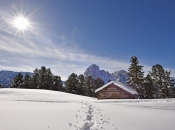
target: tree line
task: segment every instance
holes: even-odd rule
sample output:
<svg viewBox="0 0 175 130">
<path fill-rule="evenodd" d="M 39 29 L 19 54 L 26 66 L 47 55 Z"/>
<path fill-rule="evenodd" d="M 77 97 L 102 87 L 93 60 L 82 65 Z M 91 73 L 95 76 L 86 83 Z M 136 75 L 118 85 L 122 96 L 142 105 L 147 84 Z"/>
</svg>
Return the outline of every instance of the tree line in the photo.
<svg viewBox="0 0 175 130">
<path fill-rule="evenodd" d="M 41 69 L 36 69 L 34 70 L 32 75 L 30 77 L 27 73 L 24 77 L 21 73 L 14 77 L 14 79 L 11 84 L 10 88 L 18 88 L 39 89 L 43 89 L 59 91 L 75 94 L 93 97 L 96 97 L 95 90 L 104 85 L 104 81 L 100 78 L 94 79 L 91 76 L 85 77 L 82 74 L 78 75 L 74 73 L 71 74 L 65 82 L 62 81 L 60 76 L 54 76 L 49 67 L 48 69 L 42 65 Z M 131 63 L 128 69 L 128 73 L 129 77 L 126 83 L 128 87 L 129 86 L 136 90 L 140 98 L 152 99 L 153 98 L 174 98 L 175 96 L 175 86 L 174 81 L 171 79 L 170 74 L 171 76 L 171 71 L 166 70 L 159 64 L 154 65 L 153 64 L 152 69 L 145 77 L 143 69 L 144 66 L 140 65 L 137 56 L 132 56 L 130 61 Z M 0 85 L 0 87 L 4 87 L 2 86 Z"/>
<path fill-rule="evenodd" d="M 78 77 L 76 74 L 72 73 L 65 82 L 65 84 L 66 92 L 76 94 L 92 97 L 96 97 L 95 90 L 104 85 L 104 81 L 100 78 L 94 79 L 90 76 L 86 77 L 83 76 L 85 75 L 80 74 Z"/>
<path fill-rule="evenodd" d="M 11 86 L 10 84 L 10 88 L 19 88 L 36 89 L 43 89 L 54 90 L 63 91 L 62 81 L 60 76 L 54 76 L 49 67 L 47 70 L 46 67 L 42 66 L 41 69 L 36 69 L 34 70 L 32 75 L 30 77 L 27 73 L 23 78 L 23 75 L 20 73 L 17 74 L 19 75 L 16 75 L 12 81 Z"/>
<path fill-rule="evenodd" d="M 170 76 L 171 72 L 171 71 L 166 70 L 159 64 L 154 65 L 153 64 L 152 69 L 144 78 L 144 75 L 143 66 L 138 64 L 139 62 L 137 57 L 136 56 L 132 56 L 130 61 L 131 63 L 128 69 L 128 71 L 129 79 L 128 79 L 126 84 L 131 87 L 137 91 L 139 96 L 142 98 L 152 99 L 153 98 L 174 98 L 175 96 L 175 89 L 174 80 L 172 80 Z"/>
<path fill-rule="evenodd" d="M 20 73 L 14 77 L 10 86 L 10 88 L 17 88 L 36 89 L 42 89 L 59 91 L 66 92 L 74 94 L 82 95 L 92 97 L 96 97 L 95 92 L 96 89 L 104 85 L 104 81 L 101 79 L 100 78 L 94 79 L 91 76 L 85 77 L 81 73 L 79 76 L 74 73 L 71 74 L 65 82 L 62 81 L 60 76 L 54 76 L 49 67 L 47 70 L 46 67 L 42 66 L 41 69 L 36 69 L 34 70 L 32 75 L 30 76 L 27 74 L 23 77 L 24 76 Z"/>
<path fill-rule="evenodd" d="M 0 84 L 0 88 L 6 88 L 4 86 Z"/>
</svg>

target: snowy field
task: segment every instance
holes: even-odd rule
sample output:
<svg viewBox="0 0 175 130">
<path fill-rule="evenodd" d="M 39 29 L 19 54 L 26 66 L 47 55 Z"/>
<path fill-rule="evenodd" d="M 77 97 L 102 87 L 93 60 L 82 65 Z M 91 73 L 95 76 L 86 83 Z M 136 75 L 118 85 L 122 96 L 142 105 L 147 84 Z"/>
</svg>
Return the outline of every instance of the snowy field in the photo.
<svg viewBox="0 0 175 130">
<path fill-rule="evenodd" d="M 131 100 L 99 100 L 92 98 L 59 92 L 46 90 L 39 90 L 17 89 L 10 89 L 0 89 L 0 130 L 174 130 L 175 128 L 174 121 L 175 123 L 175 99 L 144 100 L 139 99 Z"/>
</svg>

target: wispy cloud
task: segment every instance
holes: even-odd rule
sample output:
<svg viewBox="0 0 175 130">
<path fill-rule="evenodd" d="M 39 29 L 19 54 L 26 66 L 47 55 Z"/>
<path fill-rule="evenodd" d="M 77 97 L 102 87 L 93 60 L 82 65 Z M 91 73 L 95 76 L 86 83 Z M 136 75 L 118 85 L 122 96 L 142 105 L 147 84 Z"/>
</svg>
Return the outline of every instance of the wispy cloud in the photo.
<svg viewBox="0 0 175 130">
<path fill-rule="evenodd" d="M 70 73 L 74 72 L 78 74 L 83 73 L 88 66 L 93 63 L 97 64 L 98 65 L 104 69 L 108 69 L 109 72 L 111 70 L 124 69 L 128 67 L 128 63 L 123 62 L 111 59 L 111 58 L 95 56 L 95 55 L 84 54 L 81 50 L 76 47 L 69 48 L 69 43 L 67 43 L 64 47 L 62 44 L 59 46 L 57 45 L 56 47 L 52 46 L 51 47 L 49 43 L 44 43 L 34 38 L 32 39 L 27 39 L 27 40 L 22 38 L 14 39 L 14 37 L 7 34 L 8 35 L 1 35 L 0 40 L 1 45 L 0 50 L 0 56 L 2 60 L 3 58 L 3 67 L 1 64 L 0 69 L 10 69 L 10 65 L 12 70 L 25 71 L 28 67 L 30 72 L 32 68 L 34 69 L 43 65 L 44 65 L 53 69 L 54 73 L 59 74 L 57 75 L 63 76 L 64 80 Z M 13 68 L 15 67 L 16 69 Z"/>
<path fill-rule="evenodd" d="M 64 35 L 56 36 L 60 40 L 56 41 L 46 35 L 40 35 L 43 33 L 38 31 L 34 30 L 30 31 L 32 32 L 28 32 L 23 36 L 18 35 L 17 37 L 14 30 L 8 30 L 4 29 L 9 27 L 3 20 L 2 14 L 0 17 L 0 22 L 2 23 L 0 27 L 0 59 L 1 57 L 0 66 L 0 70 L 26 71 L 32 71 L 36 68 L 43 66 L 49 67 L 55 75 L 60 75 L 64 81 L 73 72 L 77 74 L 83 74 L 85 70 L 89 65 L 93 64 L 97 64 L 102 69 L 112 72 L 119 70 L 127 70 L 130 64 L 128 58 L 128 62 L 115 59 L 108 57 L 103 57 L 91 54 L 83 53 L 83 49 L 79 48 L 76 44 L 72 42 Z M 147 65 L 144 65 L 145 72 L 151 71 L 151 66 Z M 175 75 L 175 70 L 172 70 L 172 75 Z"/>
<path fill-rule="evenodd" d="M 1 41 L 2 45 L 3 45 L 0 49 L 3 54 L 1 52 L 1 60 L 2 58 L 4 62 L 4 64 L 0 66 L 0 69 L 9 69 L 17 71 L 31 71 L 35 69 L 37 67 L 39 67 L 43 65 L 47 67 L 50 67 L 55 74 L 62 76 L 63 79 L 65 79 L 73 72 L 79 74 L 84 73 L 85 69 L 91 64 L 94 63 L 100 66 L 101 70 L 102 69 L 108 70 L 110 72 L 111 72 L 122 69 L 127 70 L 129 63 L 106 57 L 102 57 L 88 54 L 72 52 L 68 52 L 70 51 L 68 50 L 63 51 L 61 48 L 52 48 L 47 46 L 43 46 L 41 42 L 39 46 L 37 46 L 29 43 L 25 46 L 26 42 L 28 41 L 23 42 L 22 44 L 14 42 L 13 40 L 7 44 L 6 45 L 6 41 Z M 145 65 L 144 70 L 146 71 L 150 71 L 151 67 Z M 174 73 L 174 71 L 171 72 Z"/>
<path fill-rule="evenodd" d="M 14 39 L 14 36 L 10 35 L 6 32 L 8 34 L 4 36 L 4 32 L 0 32 L 0 44 L 1 42 L 0 50 L 0 54 L 1 62 L 0 69 L 20 71 L 32 71 L 36 68 L 44 65 L 45 66 L 51 68 L 54 74 L 59 75 L 65 80 L 72 72 L 79 74 L 82 74 L 88 66 L 94 63 L 100 66 L 100 68 L 106 70 L 110 72 L 112 72 L 123 69 L 126 70 L 128 69 L 130 63 L 128 62 L 118 60 L 107 57 L 103 57 L 90 54 L 87 54 L 83 53 L 81 49 L 76 47 L 69 49 L 71 48 L 67 47 L 69 45 L 68 41 L 64 47 L 62 44 L 58 45 L 50 45 L 51 40 L 43 43 L 41 38 L 40 40 L 39 40 L 34 37 L 29 39 L 19 38 Z M 151 66 L 145 65 L 144 66 L 144 70 L 147 72 L 151 70 Z M 174 71 L 173 69 L 171 74 L 175 74 Z"/>
</svg>

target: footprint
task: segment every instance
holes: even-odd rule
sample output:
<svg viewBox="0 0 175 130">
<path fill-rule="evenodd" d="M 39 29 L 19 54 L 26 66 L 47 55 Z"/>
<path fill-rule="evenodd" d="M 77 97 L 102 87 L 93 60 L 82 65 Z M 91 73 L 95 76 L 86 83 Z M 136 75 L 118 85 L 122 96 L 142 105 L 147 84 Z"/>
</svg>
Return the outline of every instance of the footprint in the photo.
<svg viewBox="0 0 175 130">
<path fill-rule="evenodd" d="M 72 125 L 72 123 L 71 123 L 68 124 L 70 128 Z"/>
</svg>

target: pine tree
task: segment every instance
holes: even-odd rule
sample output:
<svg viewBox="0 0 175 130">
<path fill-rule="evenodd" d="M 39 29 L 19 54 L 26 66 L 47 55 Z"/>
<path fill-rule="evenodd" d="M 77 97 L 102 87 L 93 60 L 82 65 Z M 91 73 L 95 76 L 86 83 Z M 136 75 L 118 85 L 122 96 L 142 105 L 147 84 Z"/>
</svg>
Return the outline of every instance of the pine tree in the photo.
<svg viewBox="0 0 175 130">
<path fill-rule="evenodd" d="M 68 78 L 65 83 L 66 89 L 67 92 L 70 93 L 77 94 L 78 92 L 78 76 L 76 74 L 72 73 Z"/>
<path fill-rule="evenodd" d="M 84 75 L 80 74 L 78 77 L 78 94 L 81 95 L 85 95 L 85 89 L 84 85 L 85 81 Z"/>
<path fill-rule="evenodd" d="M 153 99 L 154 97 L 154 95 L 156 91 L 154 87 L 153 79 L 151 77 L 149 73 L 145 78 L 144 81 L 144 97 L 147 99 Z"/>
<path fill-rule="evenodd" d="M 93 97 L 97 97 L 96 96 L 95 90 L 103 86 L 104 85 L 104 81 L 100 78 L 98 78 L 94 80 L 94 87 L 92 89 L 93 93 Z"/>
<path fill-rule="evenodd" d="M 131 62 L 130 66 L 128 70 L 128 73 L 129 77 L 127 81 L 127 85 L 131 87 L 137 91 L 140 96 L 144 95 L 143 94 L 143 90 L 144 92 L 143 87 L 144 77 L 144 73 L 142 68 L 144 67 L 140 65 L 137 64 L 139 63 L 137 58 L 136 56 L 132 56 L 130 62 Z"/>
<path fill-rule="evenodd" d="M 53 84 L 51 88 L 53 90 L 59 91 L 63 91 L 63 86 L 62 81 L 60 76 L 53 76 L 53 83 L 51 84 Z"/>
<path fill-rule="evenodd" d="M 15 76 L 10 87 L 11 88 L 23 88 L 23 75 L 21 73 L 17 73 L 19 74 Z"/>
<path fill-rule="evenodd" d="M 164 70 L 164 79 L 162 91 L 162 97 L 164 98 L 168 98 L 170 95 L 170 91 L 169 93 L 170 89 L 169 89 L 173 84 L 173 82 L 170 77 L 171 71 Z"/>
<path fill-rule="evenodd" d="M 24 84 L 23 87 L 26 88 L 31 88 L 31 78 L 27 73 L 24 78 L 24 82 L 23 80 Z"/>
<path fill-rule="evenodd" d="M 154 86 L 155 86 L 157 90 L 156 93 L 156 97 L 159 98 L 168 98 L 169 96 L 169 89 L 172 84 L 172 79 L 171 81 L 170 76 L 171 72 L 166 70 L 164 70 L 164 69 L 161 65 L 157 64 L 152 67 L 152 72 L 150 72 L 150 76 L 151 75 L 154 82 Z"/>
<path fill-rule="evenodd" d="M 39 76 L 38 85 L 40 89 L 50 89 L 52 87 L 52 83 L 53 75 L 49 67 L 47 70 L 45 66 L 42 66 L 41 69 L 39 69 L 37 73 L 38 73 Z"/>
<path fill-rule="evenodd" d="M 1 84 L 0 84 L 0 88 L 6 88 Z"/>
<path fill-rule="evenodd" d="M 169 93 L 169 97 L 171 98 L 175 98 L 175 81 L 172 77 L 170 80 L 171 84 L 170 82 Z"/>
<path fill-rule="evenodd" d="M 154 82 L 154 86 L 156 89 L 156 98 L 161 98 L 161 89 L 163 88 L 163 84 L 164 70 L 162 66 L 158 64 L 154 65 L 152 68 L 152 72 L 150 72 L 150 74 Z"/>
<path fill-rule="evenodd" d="M 46 71 L 45 80 L 45 89 L 49 89 L 54 85 L 52 84 L 53 82 L 52 83 L 53 75 L 49 67 Z"/>
<path fill-rule="evenodd" d="M 169 92 L 170 98 L 175 98 L 175 85 L 174 83 L 171 87 L 170 85 Z"/>
<path fill-rule="evenodd" d="M 103 86 L 104 85 L 104 81 L 100 78 L 98 78 L 94 80 L 95 90 Z"/>
<path fill-rule="evenodd" d="M 47 83 L 46 78 L 46 69 L 43 65 L 41 68 L 41 69 L 38 70 L 39 78 L 39 88 L 42 89 L 46 89 L 46 81 Z"/>
<path fill-rule="evenodd" d="M 46 69 L 46 67 L 45 66 L 41 66 L 41 69 L 35 69 L 33 72 L 33 74 L 31 78 L 31 88 L 46 89 L 50 89 L 58 91 L 63 91 L 63 81 L 62 83 L 61 78 L 62 77 L 53 75 L 50 68 Z"/>
<path fill-rule="evenodd" d="M 39 73 L 38 69 L 35 69 L 33 72 L 33 74 L 31 78 L 31 88 L 34 89 L 39 88 Z"/>
<path fill-rule="evenodd" d="M 94 95 L 93 91 L 94 83 L 94 79 L 90 76 L 89 76 L 85 78 L 85 83 L 84 84 L 86 95 L 87 96 L 92 97 Z"/>
</svg>

